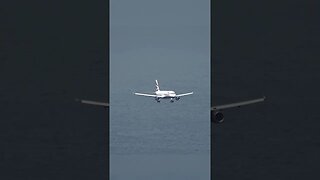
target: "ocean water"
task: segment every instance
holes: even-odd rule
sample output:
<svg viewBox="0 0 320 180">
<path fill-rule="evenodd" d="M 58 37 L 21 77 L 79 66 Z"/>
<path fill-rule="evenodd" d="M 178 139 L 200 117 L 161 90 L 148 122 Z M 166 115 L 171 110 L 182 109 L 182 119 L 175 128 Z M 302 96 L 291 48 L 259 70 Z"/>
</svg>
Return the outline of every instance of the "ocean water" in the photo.
<svg viewBox="0 0 320 180">
<path fill-rule="evenodd" d="M 210 175 L 210 99 L 209 57 L 201 54 L 177 50 L 147 48 L 140 51 L 131 51 L 127 53 L 111 56 L 110 97 L 110 175 L 111 179 L 129 179 L 147 179 L 187 179 L 186 177 L 198 179 L 209 179 Z M 155 78 L 159 81 L 160 89 L 165 90 L 174 90 L 178 93 L 183 93 L 193 91 L 194 95 L 182 97 L 179 101 L 172 103 L 164 98 L 159 104 L 152 98 L 136 96 L 132 92 L 145 92 L 150 93 L 155 90 Z M 159 68 L 153 68 L 152 64 L 158 62 L 162 64 L 169 63 L 169 59 L 172 66 L 159 66 Z M 146 53 L 139 58 L 129 62 L 128 57 L 136 57 L 142 52 Z M 162 57 L 156 57 L 151 59 L 147 56 L 165 52 Z M 176 64 L 178 66 L 180 65 L 179 69 L 174 68 Z M 139 64 L 145 64 L 142 68 Z"/>
</svg>

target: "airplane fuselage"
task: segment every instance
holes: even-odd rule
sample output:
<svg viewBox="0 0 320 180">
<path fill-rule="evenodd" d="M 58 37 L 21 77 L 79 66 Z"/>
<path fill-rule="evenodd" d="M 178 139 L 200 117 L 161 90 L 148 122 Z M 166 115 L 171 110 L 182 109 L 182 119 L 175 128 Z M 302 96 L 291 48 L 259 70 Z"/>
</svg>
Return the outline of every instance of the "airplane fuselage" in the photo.
<svg viewBox="0 0 320 180">
<path fill-rule="evenodd" d="M 173 91 L 156 91 L 155 93 L 158 98 L 172 98 L 176 97 L 176 93 Z"/>
<path fill-rule="evenodd" d="M 160 102 L 160 99 L 170 99 L 170 102 L 174 102 L 174 100 L 178 100 L 181 98 L 179 97 L 178 97 L 174 91 L 163 91 L 159 90 L 155 92 L 156 97 L 155 98 L 156 101 L 159 102 Z"/>
</svg>

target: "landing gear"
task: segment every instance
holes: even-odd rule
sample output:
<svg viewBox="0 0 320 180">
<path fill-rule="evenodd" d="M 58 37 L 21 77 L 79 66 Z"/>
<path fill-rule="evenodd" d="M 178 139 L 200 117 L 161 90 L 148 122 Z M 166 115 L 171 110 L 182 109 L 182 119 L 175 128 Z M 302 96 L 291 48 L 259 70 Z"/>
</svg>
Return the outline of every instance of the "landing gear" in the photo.
<svg viewBox="0 0 320 180">
<path fill-rule="evenodd" d="M 160 102 L 160 98 L 155 98 L 155 99 L 159 104 Z"/>
<path fill-rule="evenodd" d="M 178 101 L 180 98 L 181 97 L 176 97 L 174 98 Z"/>
</svg>

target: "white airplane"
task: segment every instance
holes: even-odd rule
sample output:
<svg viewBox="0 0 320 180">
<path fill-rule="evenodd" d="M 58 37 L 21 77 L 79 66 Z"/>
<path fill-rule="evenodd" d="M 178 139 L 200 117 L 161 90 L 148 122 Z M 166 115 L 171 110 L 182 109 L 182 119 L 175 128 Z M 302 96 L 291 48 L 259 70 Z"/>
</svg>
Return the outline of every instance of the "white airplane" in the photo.
<svg viewBox="0 0 320 180">
<path fill-rule="evenodd" d="M 156 90 L 154 93 L 155 94 L 138 93 L 133 93 L 136 95 L 149 97 L 153 97 L 158 102 L 160 102 L 160 99 L 170 99 L 170 102 L 174 102 L 175 99 L 176 101 L 180 99 L 180 97 L 184 96 L 191 95 L 194 93 L 192 92 L 181 94 L 177 94 L 173 91 L 168 91 L 160 90 L 159 84 L 157 80 L 155 80 Z"/>
<path fill-rule="evenodd" d="M 211 121 L 215 123 L 222 123 L 224 120 L 224 114 L 220 111 L 231 108 L 240 107 L 247 105 L 253 104 L 265 101 L 266 97 L 264 96 L 265 97 L 250 100 L 246 101 L 241 101 L 241 102 L 219 105 L 211 107 Z M 158 101 L 158 103 L 161 98 L 170 98 L 172 102 L 172 98 L 178 100 L 182 96 L 190 95 L 194 93 L 193 92 L 177 95 L 176 95 L 174 91 L 160 91 L 159 86 L 157 80 L 156 82 L 156 90 L 155 94 L 151 94 L 135 93 L 136 95 L 140 95 L 144 96 L 153 97 Z M 76 99 L 78 102 L 91 105 L 101 106 L 107 108 L 109 107 L 109 103 L 88 100 Z"/>
</svg>

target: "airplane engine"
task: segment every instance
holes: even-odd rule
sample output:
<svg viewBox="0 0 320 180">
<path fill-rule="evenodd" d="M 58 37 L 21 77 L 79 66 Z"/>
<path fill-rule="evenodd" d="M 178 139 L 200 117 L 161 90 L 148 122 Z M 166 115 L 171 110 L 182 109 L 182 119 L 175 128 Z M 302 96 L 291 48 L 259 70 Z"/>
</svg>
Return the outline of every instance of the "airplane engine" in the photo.
<svg viewBox="0 0 320 180">
<path fill-rule="evenodd" d="M 178 101 L 180 98 L 181 97 L 176 97 L 174 98 Z"/>
<path fill-rule="evenodd" d="M 224 116 L 222 112 L 216 111 L 211 111 L 211 120 L 215 123 L 222 123 L 224 120 Z"/>
</svg>

